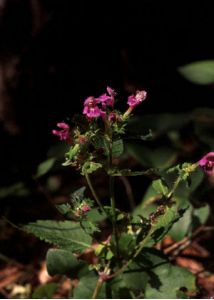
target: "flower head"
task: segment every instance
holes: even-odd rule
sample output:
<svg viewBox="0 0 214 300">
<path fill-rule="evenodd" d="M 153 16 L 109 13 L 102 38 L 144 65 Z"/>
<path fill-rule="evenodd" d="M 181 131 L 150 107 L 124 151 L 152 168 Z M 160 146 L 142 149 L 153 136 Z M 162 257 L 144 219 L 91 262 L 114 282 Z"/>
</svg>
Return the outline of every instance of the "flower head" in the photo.
<svg viewBox="0 0 214 300">
<path fill-rule="evenodd" d="M 52 130 L 52 133 L 57 136 L 59 136 L 60 140 L 64 140 L 68 141 L 70 138 L 70 132 L 69 134 L 70 129 L 69 125 L 64 122 L 59 122 L 61 123 L 57 123 L 57 127 L 61 129 L 62 130 Z"/>
<path fill-rule="evenodd" d="M 112 88 L 108 87 L 107 88 L 107 93 L 102 94 L 102 95 L 97 98 L 96 99 L 99 104 L 100 102 L 103 108 L 109 107 L 113 107 L 114 105 L 114 104 L 116 93 Z"/>
<path fill-rule="evenodd" d="M 128 102 L 127 102 L 129 106 L 134 108 L 134 107 L 138 106 L 141 102 L 145 100 L 147 96 L 147 92 L 143 90 L 141 91 L 137 91 L 135 95 L 132 95 L 128 97 Z"/>
<path fill-rule="evenodd" d="M 83 114 L 84 114 L 90 119 L 92 119 L 97 118 L 101 116 L 103 117 L 105 116 L 105 112 L 100 109 L 97 105 L 99 102 L 94 97 L 90 96 L 85 100 L 84 105 Z"/>
<path fill-rule="evenodd" d="M 202 167 L 205 172 L 210 175 L 211 174 L 212 174 L 214 167 L 214 152 L 210 152 L 207 154 L 198 161 L 198 165 Z"/>
<path fill-rule="evenodd" d="M 114 122 L 121 121 L 121 117 L 119 116 L 120 115 L 115 112 L 110 112 L 109 116 L 108 117 L 108 121 L 110 122 Z"/>
<path fill-rule="evenodd" d="M 85 214 L 91 210 L 91 207 L 87 202 L 83 201 L 82 203 L 75 208 L 75 215 L 79 217 Z"/>
</svg>

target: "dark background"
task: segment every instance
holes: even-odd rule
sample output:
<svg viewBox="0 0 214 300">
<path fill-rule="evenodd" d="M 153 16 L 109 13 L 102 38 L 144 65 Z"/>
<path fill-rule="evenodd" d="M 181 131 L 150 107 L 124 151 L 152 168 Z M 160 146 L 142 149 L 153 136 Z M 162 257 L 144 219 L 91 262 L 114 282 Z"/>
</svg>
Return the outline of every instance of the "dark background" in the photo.
<svg viewBox="0 0 214 300">
<path fill-rule="evenodd" d="M 152 0 L 132 1 L 87 1 L 55 0 L 1 0 L 0 5 L 0 130 L 1 136 L 0 149 L 0 185 L 7 185 L 23 177 L 27 177 L 41 160 L 45 159 L 47 150 L 57 140 L 50 133 L 57 122 L 73 115 L 74 112 L 81 112 L 83 100 L 90 95 L 100 95 L 108 84 L 117 90 L 123 99 L 118 106 L 125 107 L 126 97 L 137 89 L 147 89 L 149 98 L 138 110 L 138 114 L 166 112 L 186 112 L 198 106 L 212 107 L 214 91 L 212 87 L 198 86 L 188 82 L 177 73 L 177 67 L 193 61 L 213 58 L 214 54 L 213 31 L 214 23 L 212 1 L 156 1 Z"/>
</svg>

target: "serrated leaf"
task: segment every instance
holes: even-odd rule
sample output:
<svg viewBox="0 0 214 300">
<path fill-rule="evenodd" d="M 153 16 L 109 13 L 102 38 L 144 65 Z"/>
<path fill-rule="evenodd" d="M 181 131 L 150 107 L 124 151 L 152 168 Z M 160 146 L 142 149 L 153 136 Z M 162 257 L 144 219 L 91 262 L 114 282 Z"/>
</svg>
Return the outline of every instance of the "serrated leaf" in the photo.
<svg viewBox="0 0 214 300">
<path fill-rule="evenodd" d="M 60 213 L 64 215 L 65 215 L 71 211 L 71 207 L 67 202 L 66 204 L 62 204 L 56 205 L 55 206 Z"/>
<path fill-rule="evenodd" d="M 112 145 L 112 155 L 113 157 L 117 157 L 121 156 L 124 150 L 123 140 L 121 139 L 114 141 Z"/>
<path fill-rule="evenodd" d="M 148 239 L 147 246 L 158 242 L 164 238 L 164 237 L 169 231 L 172 228 L 173 224 L 177 222 L 182 216 L 185 210 L 179 211 L 176 206 L 166 207 L 168 206 L 166 206 L 162 208 L 160 206 L 156 212 L 155 212 L 151 218 L 151 230 L 150 239 Z"/>
<path fill-rule="evenodd" d="M 98 163 L 92 162 L 87 161 L 87 163 L 86 161 L 82 167 L 81 174 L 83 175 L 90 174 L 96 171 L 97 169 L 102 168 L 102 164 Z"/>
<path fill-rule="evenodd" d="M 86 188 L 85 186 L 84 186 L 80 188 L 73 192 L 72 191 L 71 198 L 71 199 L 75 201 L 79 200 L 83 200 L 84 196 L 84 195 Z"/>
<path fill-rule="evenodd" d="M 40 163 L 37 169 L 37 171 L 35 177 L 36 178 L 38 178 L 44 175 L 50 171 L 50 170 L 53 166 L 56 160 L 55 158 L 48 158 L 50 159 L 43 161 L 45 162 Z"/>
<path fill-rule="evenodd" d="M 59 249 L 49 249 L 47 253 L 46 259 L 46 263 L 48 272 L 51 276 L 58 275 L 66 275 L 71 278 L 76 278 L 78 275 L 79 271 L 87 266 L 86 262 L 77 259 L 70 251 Z"/>
<path fill-rule="evenodd" d="M 197 84 L 206 85 L 213 84 L 214 82 L 214 60 L 205 60 L 203 61 L 199 61 L 188 64 L 178 68 L 179 73 L 185 77 L 188 80 L 192 82 Z"/>
<path fill-rule="evenodd" d="M 28 232 L 33 234 L 42 240 L 52 244 L 61 247 L 59 248 L 70 250 L 74 252 L 79 252 L 83 251 L 91 246 L 92 238 L 81 228 L 79 224 L 69 221 L 59 221 L 59 222 L 51 220 L 39 220 L 34 223 L 30 223 L 27 225 L 23 226 L 23 229 Z"/>
<path fill-rule="evenodd" d="M 54 294 L 56 291 L 58 287 L 59 286 L 55 283 L 48 283 L 43 285 L 42 285 L 35 289 L 32 295 L 32 299 L 52 299 Z"/>
<path fill-rule="evenodd" d="M 85 276 L 81 277 L 79 281 L 78 286 L 74 288 L 73 293 L 73 298 L 78 299 L 92 299 L 92 296 L 97 282 L 98 278 L 93 271 L 91 271 Z M 105 299 L 107 298 L 105 290 L 106 283 L 103 283 L 102 287 L 101 288 L 98 293 L 97 298 L 100 299 Z"/>
</svg>

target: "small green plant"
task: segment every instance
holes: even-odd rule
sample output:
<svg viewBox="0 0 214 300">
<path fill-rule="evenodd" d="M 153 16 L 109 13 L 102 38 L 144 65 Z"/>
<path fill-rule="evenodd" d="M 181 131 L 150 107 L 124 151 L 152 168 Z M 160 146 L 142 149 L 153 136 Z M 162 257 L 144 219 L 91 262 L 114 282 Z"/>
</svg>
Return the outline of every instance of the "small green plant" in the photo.
<svg viewBox="0 0 214 300">
<path fill-rule="evenodd" d="M 168 169 L 152 168 L 141 170 L 134 170 L 120 167 L 119 159 L 124 153 L 124 141 L 128 135 L 127 127 L 134 109 L 145 100 L 147 95 L 145 91 L 137 91 L 135 95 L 128 96 L 128 109 L 123 113 L 115 109 L 116 95 L 115 91 L 108 87 L 106 93 L 97 98 L 93 97 L 87 98 L 84 103 L 83 115 L 74 116 L 70 124 L 63 122 L 57 124 L 59 130 L 53 130 L 53 134 L 69 145 L 69 149 L 65 156 L 63 166 L 75 168 L 86 180 L 89 190 L 85 187 L 81 187 L 71 194 L 70 202 L 55 206 L 64 217 L 65 221 L 42 220 L 23 226 L 26 231 L 55 246 L 47 252 L 47 268 L 50 275 L 62 274 L 78 280 L 78 284 L 71 292 L 71 297 L 78 298 L 184 298 L 190 293 L 195 293 L 197 289 L 194 275 L 185 269 L 172 264 L 165 254 L 153 246 L 161 242 L 166 235 L 170 234 L 176 239 L 183 238 L 187 233 L 191 235 L 195 228 L 206 221 L 209 211 L 206 207 L 194 209 L 188 199 L 202 181 L 203 175 L 198 166 L 208 173 L 212 172 L 214 164 L 214 152 L 209 153 L 196 163 L 185 163 L 177 165 Z M 130 213 L 120 211 L 116 204 L 125 199 L 115 198 L 115 192 L 118 176 L 147 176 L 152 182 L 144 197 L 143 204 Z M 95 173 L 103 172 L 107 175 L 109 183 L 109 200 L 108 205 L 104 205 L 93 185 L 93 178 Z M 152 132 L 138 138 L 145 140 L 151 137 Z M 86 259 L 85 252 L 92 252 L 92 259 Z M 90 189 L 91 198 L 87 195 Z M 107 229 L 104 233 L 103 224 Z"/>
</svg>

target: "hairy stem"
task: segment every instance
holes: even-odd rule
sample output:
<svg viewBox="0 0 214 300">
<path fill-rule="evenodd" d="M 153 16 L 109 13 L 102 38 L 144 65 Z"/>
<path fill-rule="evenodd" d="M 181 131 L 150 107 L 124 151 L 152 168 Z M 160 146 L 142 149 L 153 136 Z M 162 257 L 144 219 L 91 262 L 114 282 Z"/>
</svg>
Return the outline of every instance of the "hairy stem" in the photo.
<svg viewBox="0 0 214 300">
<path fill-rule="evenodd" d="M 98 278 L 95 288 L 93 292 L 92 299 L 96 299 L 100 290 L 102 286 L 103 282 L 100 278 Z"/>
<path fill-rule="evenodd" d="M 110 175 L 109 180 L 109 187 L 110 199 L 112 211 L 113 216 L 112 221 L 113 234 L 115 238 L 116 248 L 117 257 L 119 257 L 118 237 L 118 236 L 116 224 L 116 213 L 115 196 L 115 189 L 114 187 L 115 179 L 114 177 Z M 111 169 L 113 164 L 112 149 L 113 144 L 112 141 L 112 136 L 110 133 L 109 140 L 110 138 L 109 145 L 109 158 L 108 156 L 109 164 L 109 169 Z"/>
<path fill-rule="evenodd" d="M 113 234 L 115 238 L 116 248 L 117 257 L 119 257 L 119 252 L 118 241 L 118 237 L 116 225 L 116 210 L 115 203 L 114 186 L 114 177 L 110 176 L 109 181 L 109 185 L 110 197 L 112 212 L 113 216 L 112 221 Z"/>
</svg>

